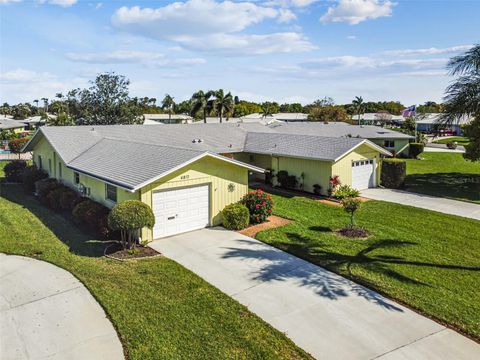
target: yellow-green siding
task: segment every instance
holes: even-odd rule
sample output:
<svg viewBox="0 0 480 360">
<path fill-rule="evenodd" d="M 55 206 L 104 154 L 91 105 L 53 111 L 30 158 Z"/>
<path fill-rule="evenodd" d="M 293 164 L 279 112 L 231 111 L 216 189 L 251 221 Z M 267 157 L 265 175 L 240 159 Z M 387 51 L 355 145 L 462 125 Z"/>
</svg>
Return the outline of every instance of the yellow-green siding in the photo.
<svg viewBox="0 0 480 360">
<path fill-rule="evenodd" d="M 379 182 L 380 176 L 380 170 L 379 166 L 381 161 L 379 152 L 366 145 L 361 145 L 354 150 L 343 157 L 333 164 L 332 169 L 332 175 L 338 175 L 340 180 L 342 184 L 352 185 L 352 161 L 371 159 L 376 159 L 376 184 L 380 183 Z"/>
<path fill-rule="evenodd" d="M 248 192 L 248 169 L 217 159 L 210 157 L 205 157 L 163 178 L 144 187 L 140 190 L 141 194 L 141 200 L 152 207 L 152 196 L 153 192 L 177 188 L 208 184 L 210 187 L 210 225 L 218 225 L 222 223 L 221 212 L 225 206 L 238 201 Z M 143 229 L 142 234 L 142 239 L 152 240 L 153 236 L 152 230 L 148 229 Z"/>
</svg>

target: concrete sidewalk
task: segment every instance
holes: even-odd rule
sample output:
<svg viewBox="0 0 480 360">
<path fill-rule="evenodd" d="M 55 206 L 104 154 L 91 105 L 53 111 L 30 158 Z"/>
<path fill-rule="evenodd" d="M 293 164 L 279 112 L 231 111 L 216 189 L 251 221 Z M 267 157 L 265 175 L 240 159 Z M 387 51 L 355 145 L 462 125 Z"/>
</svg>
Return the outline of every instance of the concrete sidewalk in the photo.
<svg viewBox="0 0 480 360">
<path fill-rule="evenodd" d="M 46 262 L 18 256 L 9 256 L 0 253 L 0 359 L 14 360 L 19 359 L 83 359 L 87 360 L 98 359 L 124 359 L 123 349 L 116 332 L 103 310 L 83 284 L 66 271 Z"/>
<path fill-rule="evenodd" d="M 449 214 L 473 219 L 480 220 L 480 205 L 466 202 L 443 198 L 427 195 L 392 189 L 375 188 L 371 188 L 361 191 L 361 196 L 367 198 L 402 204 Z"/>
<path fill-rule="evenodd" d="M 444 359 L 469 360 L 479 357 L 480 345 L 463 336 L 388 299 L 373 291 L 317 266 L 249 237 L 220 228 L 209 228 L 154 241 L 150 246 L 194 272 L 247 307 L 271 325 L 287 335 L 298 345 L 318 359 L 360 359 Z"/>
</svg>

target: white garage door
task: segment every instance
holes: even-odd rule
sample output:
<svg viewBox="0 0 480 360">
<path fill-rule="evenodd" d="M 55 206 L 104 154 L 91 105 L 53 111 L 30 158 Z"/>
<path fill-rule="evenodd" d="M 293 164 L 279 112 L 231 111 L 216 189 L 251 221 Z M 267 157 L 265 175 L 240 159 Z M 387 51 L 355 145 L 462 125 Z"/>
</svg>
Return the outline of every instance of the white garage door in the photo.
<svg viewBox="0 0 480 360">
<path fill-rule="evenodd" d="M 153 237 L 154 239 L 203 228 L 209 225 L 209 185 L 198 186 L 157 192 L 153 192 L 152 206 L 156 221 L 153 231 Z"/>
<path fill-rule="evenodd" d="M 361 190 L 373 187 L 375 187 L 375 162 L 374 158 L 369 160 L 352 161 L 352 186 L 354 189 Z"/>
</svg>

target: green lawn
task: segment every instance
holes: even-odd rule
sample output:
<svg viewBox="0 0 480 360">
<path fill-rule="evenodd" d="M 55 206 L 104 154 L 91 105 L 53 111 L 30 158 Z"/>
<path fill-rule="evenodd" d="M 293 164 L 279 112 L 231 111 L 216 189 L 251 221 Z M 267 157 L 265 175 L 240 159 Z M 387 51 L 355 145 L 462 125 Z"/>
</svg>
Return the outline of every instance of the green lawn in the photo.
<svg viewBox="0 0 480 360">
<path fill-rule="evenodd" d="M 274 196 L 275 204 L 275 214 L 295 221 L 286 226 L 257 233 L 257 239 L 356 281 L 413 307 L 428 315 L 454 326 L 473 336 L 480 338 L 480 303 L 479 299 L 480 271 L 480 221 L 461 218 L 421 209 L 377 201 L 363 203 L 357 217 L 357 223 L 370 231 L 372 235 L 366 240 L 354 240 L 338 236 L 333 232 L 349 223 L 349 217 L 342 208 L 326 205 L 307 198 Z M 333 288 L 325 290 L 336 296 L 343 296 Z"/>
<path fill-rule="evenodd" d="M 455 141 L 460 145 L 464 146 L 469 144 L 469 139 L 465 137 L 451 137 L 451 138 L 436 140 L 438 141 L 434 141 L 434 143 L 446 144 L 452 141 Z"/>
<path fill-rule="evenodd" d="M 277 331 L 235 301 L 178 264 L 163 257 L 139 261 L 119 262 L 99 256 L 103 253 L 103 244 L 88 236 L 63 217 L 45 208 L 30 196 L 25 196 L 17 186 L 5 186 L 0 184 L 2 195 L 0 199 L 0 252 L 28 256 L 53 263 L 71 272 L 83 282 L 104 308 L 114 324 L 128 353 L 129 359 L 194 359 L 289 359 L 308 358 L 308 356 L 281 333 Z"/>
<path fill-rule="evenodd" d="M 473 162 L 465 160 L 461 153 L 442 153 L 424 152 L 420 156 L 423 160 L 407 159 L 407 167 L 406 190 L 414 192 L 455 199 L 465 201 L 480 203 L 480 162 Z"/>
</svg>

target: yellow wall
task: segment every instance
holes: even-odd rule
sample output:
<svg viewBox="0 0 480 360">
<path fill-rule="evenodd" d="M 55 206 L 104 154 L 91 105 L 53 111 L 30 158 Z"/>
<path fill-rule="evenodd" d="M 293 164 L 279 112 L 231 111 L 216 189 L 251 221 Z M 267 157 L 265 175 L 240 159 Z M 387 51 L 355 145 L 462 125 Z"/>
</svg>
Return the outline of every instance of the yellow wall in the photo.
<svg viewBox="0 0 480 360">
<path fill-rule="evenodd" d="M 342 184 L 352 185 L 352 161 L 371 159 L 376 159 L 376 184 L 379 185 L 380 173 L 380 169 L 379 165 L 381 161 L 379 152 L 373 149 L 366 145 L 362 145 L 353 151 L 346 155 L 335 163 L 333 164 L 332 171 L 332 175 L 338 175 Z"/>
<path fill-rule="evenodd" d="M 331 173 L 332 162 L 316 160 L 312 160 L 286 157 L 273 157 L 272 162 L 272 167 L 275 176 L 279 171 L 283 170 L 287 171 L 290 175 L 295 175 L 300 184 L 302 181 L 302 173 L 304 174 L 303 181 L 303 190 L 309 192 L 313 192 L 313 184 L 320 184 L 322 194 L 327 194 L 329 180 Z M 274 178 L 274 185 L 276 185 L 276 178 Z"/>
<path fill-rule="evenodd" d="M 234 153 L 233 156 L 236 160 L 250 164 L 259 167 L 263 169 L 272 169 L 272 156 L 270 155 L 257 154 L 245 153 Z M 252 172 L 250 179 L 254 180 L 265 181 L 265 174 L 263 173 Z"/>
<path fill-rule="evenodd" d="M 210 157 L 204 157 L 198 161 L 187 166 L 159 180 L 144 187 L 140 190 L 141 194 L 141 200 L 145 203 L 151 206 L 152 202 L 152 193 L 155 191 L 206 184 L 210 185 L 210 225 L 217 225 L 222 223 L 221 212 L 226 205 L 237 202 L 248 192 L 248 169 Z M 147 240 L 152 240 L 153 234 L 152 229 L 143 229 L 142 234 L 142 239 Z"/>
<path fill-rule="evenodd" d="M 38 168 L 39 166 L 39 156 L 42 156 L 42 167 L 49 175 L 49 177 L 57 179 L 67 186 L 71 187 L 72 189 L 77 190 L 77 186 L 74 181 L 74 171 L 68 168 L 51 146 L 43 136 L 35 147 L 33 153 L 33 159 Z M 105 183 L 102 181 L 92 177 L 80 173 L 80 184 L 81 184 L 90 189 L 89 198 L 110 207 L 114 206 L 115 204 L 105 198 Z M 117 203 L 127 200 L 139 199 L 140 195 L 138 191 L 133 193 L 121 188 L 117 188 Z"/>
</svg>

